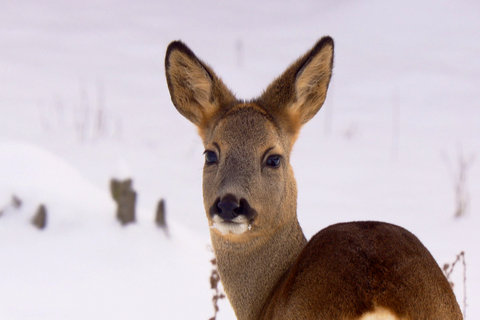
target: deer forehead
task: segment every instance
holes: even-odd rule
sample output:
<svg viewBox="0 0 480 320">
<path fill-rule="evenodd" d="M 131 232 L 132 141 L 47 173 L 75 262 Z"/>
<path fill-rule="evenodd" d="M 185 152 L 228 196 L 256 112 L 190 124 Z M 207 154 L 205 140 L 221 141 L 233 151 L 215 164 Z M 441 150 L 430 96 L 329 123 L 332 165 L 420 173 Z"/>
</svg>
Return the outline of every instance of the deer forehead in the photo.
<svg viewBox="0 0 480 320">
<path fill-rule="evenodd" d="M 272 117 L 265 112 L 253 106 L 242 106 L 230 110 L 219 118 L 211 129 L 207 132 L 205 140 L 205 145 L 216 144 L 222 149 L 241 151 L 251 153 L 263 152 L 268 148 L 284 149 L 284 141 L 282 131 L 275 123 Z"/>
</svg>

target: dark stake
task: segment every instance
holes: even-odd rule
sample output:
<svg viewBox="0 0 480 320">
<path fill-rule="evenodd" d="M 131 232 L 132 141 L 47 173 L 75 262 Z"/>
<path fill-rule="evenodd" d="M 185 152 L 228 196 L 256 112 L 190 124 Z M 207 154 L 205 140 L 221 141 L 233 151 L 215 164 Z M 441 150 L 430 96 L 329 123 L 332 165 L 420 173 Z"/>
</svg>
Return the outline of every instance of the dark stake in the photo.
<svg viewBox="0 0 480 320">
<path fill-rule="evenodd" d="M 116 215 L 121 224 L 125 225 L 129 223 L 135 222 L 135 213 L 136 193 L 132 187 L 132 179 L 118 180 L 113 178 L 110 182 L 110 186 L 111 192 L 113 198 L 117 204 L 117 208 Z"/>
<path fill-rule="evenodd" d="M 34 226 L 41 230 L 45 229 L 47 222 L 47 211 L 45 205 L 41 204 L 37 209 L 31 221 Z"/>
<path fill-rule="evenodd" d="M 155 221 L 157 225 L 158 226 L 162 228 L 167 228 L 166 221 L 165 202 L 165 201 L 166 200 L 162 199 L 158 202 L 156 212 Z"/>
</svg>

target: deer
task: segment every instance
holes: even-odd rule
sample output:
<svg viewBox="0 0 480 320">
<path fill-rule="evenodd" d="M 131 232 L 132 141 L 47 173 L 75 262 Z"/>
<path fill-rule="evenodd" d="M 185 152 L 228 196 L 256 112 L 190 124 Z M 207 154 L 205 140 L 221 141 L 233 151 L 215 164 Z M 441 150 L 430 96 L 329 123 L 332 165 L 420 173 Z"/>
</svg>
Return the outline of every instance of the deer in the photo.
<svg viewBox="0 0 480 320">
<path fill-rule="evenodd" d="M 334 40 L 326 35 L 274 80 L 259 97 L 251 100 L 238 100 L 217 75 L 181 41 L 172 41 L 166 50 L 165 65 L 166 79 L 171 99 L 178 112 L 195 125 L 205 148 L 202 186 L 204 207 L 210 229 L 210 236 L 222 285 L 238 319 L 285 319 L 372 320 L 376 319 L 405 320 L 453 320 L 463 318 L 451 286 L 431 254 L 415 235 L 403 228 L 386 222 L 370 221 L 344 222 L 326 227 L 307 241 L 297 218 L 297 187 L 290 161 L 291 152 L 301 127 L 315 116 L 324 103 L 332 74 L 334 51 Z"/>
</svg>

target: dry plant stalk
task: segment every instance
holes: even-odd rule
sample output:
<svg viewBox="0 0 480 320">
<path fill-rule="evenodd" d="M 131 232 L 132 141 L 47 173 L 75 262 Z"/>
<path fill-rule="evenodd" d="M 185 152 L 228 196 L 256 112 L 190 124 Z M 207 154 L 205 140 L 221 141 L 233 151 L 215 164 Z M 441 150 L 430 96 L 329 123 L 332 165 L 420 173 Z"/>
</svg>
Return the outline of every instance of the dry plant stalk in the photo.
<svg viewBox="0 0 480 320">
<path fill-rule="evenodd" d="M 223 294 L 218 286 L 220 279 L 219 273 L 218 273 L 216 260 L 215 258 L 210 261 L 212 265 L 212 269 L 210 277 L 210 281 L 211 289 L 215 291 L 212 297 L 212 301 L 214 309 L 214 316 L 208 319 L 211 320 L 216 320 L 216 317 L 219 310 L 218 303 L 218 301 L 225 298 L 225 295 Z"/>
<path fill-rule="evenodd" d="M 463 154 L 460 154 L 458 158 L 458 170 L 457 175 L 455 181 L 455 190 L 456 204 L 455 217 L 459 217 L 463 216 L 467 212 L 469 204 L 470 199 L 467 188 L 467 174 L 469 170 L 473 163 L 473 157 L 465 158 Z"/>
<path fill-rule="evenodd" d="M 447 155 L 444 156 L 451 175 L 453 184 L 454 184 L 455 201 L 454 218 L 460 218 L 465 216 L 468 211 L 470 202 L 470 196 L 468 191 L 467 182 L 468 174 L 475 161 L 475 156 L 473 155 L 466 157 L 463 152 L 460 148 L 458 152 L 456 167 L 454 167 L 451 163 Z"/>
<path fill-rule="evenodd" d="M 462 262 L 463 270 L 463 306 L 462 310 L 464 318 L 465 320 L 466 318 L 466 309 L 467 305 L 466 290 L 466 264 L 465 253 L 466 252 L 462 251 L 456 256 L 456 258 L 453 263 L 449 264 L 450 263 L 445 263 L 443 267 L 443 271 L 446 277 L 452 288 L 454 287 L 454 284 L 450 277 L 454 270 L 457 263 L 461 261 Z"/>
</svg>

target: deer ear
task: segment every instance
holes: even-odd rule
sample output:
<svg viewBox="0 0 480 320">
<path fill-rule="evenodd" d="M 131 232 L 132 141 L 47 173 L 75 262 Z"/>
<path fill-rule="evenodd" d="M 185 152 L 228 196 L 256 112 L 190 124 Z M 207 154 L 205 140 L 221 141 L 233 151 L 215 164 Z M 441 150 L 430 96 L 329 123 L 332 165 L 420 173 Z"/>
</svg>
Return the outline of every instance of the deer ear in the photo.
<svg viewBox="0 0 480 320">
<path fill-rule="evenodd" d="M 298 115 L 302 124 L 310 120 L 318 111 L 324 103 L 332 72 L 333 62 L 333 40 L 330 38 L 323 38 L 311 51 L 306 62 L 297 72 L 295 82 L 296 101 L 290 107 L 292 112 Z"/>
<path fill-rule="evenodd" d="M 291 123 L 291 130 L 297 132 L 301 126 L 311 119 L 318 111 L 324 103 L 332 72 L 333 65 L 334 47 L 333 39 L 329 37 L 324 37 L 310 50 L 303 56 L 290 66 L 283 74 L 272 83 L 258 100 L 266 109 L 270 110 L 273 114 L 284 118 Z"/>
<path fill-rule="evenodd" d="M 233 95 L 207 65 L 200 61 L 190 49 L 186 45 L 179 41 L 174 41 L 168 46 L 165 61 L 165 67 L 167 82 L 173 104 L 182 115 L 199 127 L 204 126 L 210 117 L 223 105 L 229 104 L 235 100 Z"/>
</svg>

